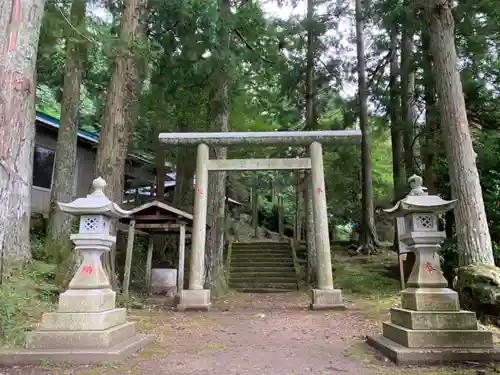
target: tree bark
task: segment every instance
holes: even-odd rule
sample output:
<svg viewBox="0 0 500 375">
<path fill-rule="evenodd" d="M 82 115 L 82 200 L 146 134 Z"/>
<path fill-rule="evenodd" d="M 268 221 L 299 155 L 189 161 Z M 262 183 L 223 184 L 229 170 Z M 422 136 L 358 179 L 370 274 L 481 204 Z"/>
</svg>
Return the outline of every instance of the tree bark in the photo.
<svg viewBox="0 0 500 375">
<path fill-rule="evenodd" d="M 389 84 L 390 92 L 390 101 L 389 110 L 391 126 L 391 142 L 392 150 L 393 172 L 394 198 L 395 201 L 403 198 L 406 186 L 404 165 L 403 160 L 403 142 L 401 128 L 400 107 L 400 98 L 398 84 L 399 69 L 397 56 L 398 40 L 397 41 L 398 34 L 397 25 L 395 25 L 390 29 L 391 46 L 390 69 L 390 80 Z"/>
<path fill-rule="evenodd" d="M 430 32 L 430 47 L 434 60 L 434 70 L 441 122 L 441 126 L 448 162 L 452 192 L 453 197 L 458 200 L 455 212 L 459 259 L 459 266 L 478 263 L 490 265 L 494 265 L 492 247 L 476 162 L 476 155 L 474 151 L 466 113 L 466 107 L 459 73 L 457 67 L 457 59 L 454 34 L 454 19 L 448 1 L 440 0 L 427 0 L 424 6 Z"/>
<path fill-rule="evenodd" d="M 258 192 L 257 188 L 258 184 L 257 179 L 255 179 L 252 189 L 252 221 L 253 235 L 256 239 L 258 236 L 258 223 L 259 217 L 258 219 L 259 209 Z"/>
<path fill-rule="evenodd" d="M 15 261 L 30 259 L 29 232 L 34 143 L 35 131 L 35 96 L 36 90 L 35 69 L 39 35 L 45 0 L 0 0 L 0 23 L 4 28 L 0 35 L 0 251 L 3 258 Z"/>
<path fill-rule="evenodd" d="M 439 136 L 439 120 L 436 108 L 436 91 L 435 93 L 434 75 L 432 71 L 433 60 L 429 43 L 429 32 L 427 28 L 422 29 L 422 61 L 424 80 L 424 95 L 426 107 L 425 128 L 425 135 L 422 150 L 422 160 L 424 164 L 424 170 L 423 174 L 424 184 L 430 195 L 438 194 L 437 187 L 436 175 L 435 171 L 437 155 L 436 150 L 442 147 Z"/>
<path fill-rule="evenodd" d="M 401 75 L 402 88 L 401 98 L 403 133 L 404 153 L 405 169 L 407 179 L 416 172 L 416 168 L 414 156 L 415 146 L 413 142 L 414 136 L 414 124 L 415 120 L 414 109 L 414 101 L 415 79 L 413 59 L 413 27 L 409 26 L 411 20 L 408 19 L 402 30 Z"/>
<path fill-rule="evenodd" d="M 306 79 L 306 130 L 316 130 L 314 90 L 314 79 L 315 47 L 314 18 L 315 4 L 314 0 L 307 0 L 307 34 Z M 306 225 L 307 229 L 306 236 L 308 260 L 308 265 L 307 274 L 308 282 L 314 285 L 316 281 L 316 252 L 314 228 L 314 220 L 312 200 L 312 189 L 307 183 L 307 190 L 305 200 L 305 207 Z M 310 172 L 305 172 L 305 177 L 310 182 Z"/>
<path fill-rule="evenodd" d="M 390 79 L 389 83 L 390 95 L 390 99 L 389 110 L 391 126 L 391 141 L 393 169 L 394 203 L 404 197 L 405 187 L 405 172 L 403 160 L 404 151 L 403 150 L 403 141 L 401 129 L 400 107 L 400 98 L 398 84 L 399 69 L 397 56 L 398 40 L 398 29 L 397 24 L 392 26 L 390 33 L 391 48 L 390 67 Z M 393 248 L 396 252 L 399 252 L 399 235 L 395 224 Z"/>
<path fill-rule="evenodd" d="M 307 280 L 310 285 L 315 285 L 317 276 L 316 270 L 317 264 L 316 257 L 315 234 L 314 224 L 313 203 L 312 201 L 313 197 L 313 191 L 311 185 L 311 174 L 307 173 L 305 178 L 307 180 L 304 203 L 305 205 L 306 225 L 307 233 L 306 231 L 307 251 Z"/>
<path fill-rule="evenodd" d="M 66 53 L 60 123 L 57 140 L 54 168 L 54 173 L 51 191 L 50 212 L 48 227 L 48 241 L 53 251 L 71 250 L 72 246 L 69 238 L 71 233 L 73 215 L 66 214 L 57 208 L 57 202 L 70 202 L 74 197 L 74 188 L 78 177 L 75 173 L 75 168 L 77 153 L 77 136 L 80 100 L 80 87 L 82 79 L 83 61 L 86 44 L 83 37 L 68 25 L 66 35 Z M 73 1 L 70 12 L 70 19 L 73 26 L 80 32 L 85 32 L 85 22 L 86 0 Z M 71 264 L 68 264 L 68 272 L 71 272 Z"/>
<path fill-rule="evenodd" d="M 224 239 L 226 225 L 225 218 L 226 172 L 212 172 L 209 178 L 209 192 L 208 213 L 211 217 L 211 227 L 207 230 L 206 272 L 206 282 L 213 291 L 219 293 L 216 289 L 218 282 L 223 281 L 224 274 L 223 270 L 224 262 Z M 231 5 L 229 0 L 219 0 L 219 7 L 218 34 L 220 47 L 217 62 L 221 69 L 215 74 L 212 89 L 212 95 L 210 105 L 211 122 L 214 130 L 225 132 L 229 131 L 229 76 L 227 71 L 230 63 L 227 56 L 230 50 L 230 29 L 229 25 L 231 14 Z M 227 155 L 227 147 L 215 147 L 214 154 L 217 159 L 225 159 Z"/>
<path fill-rule="evenodd" d="M 125 164 L 130 140 L 135 120 L 139 92 L 141 87 L 138 60 L 134 50 L 134 45 L 141 37 L 141 17 L 146 4 L 146 0 L 127 0 L 121 22 L 119 43 L 108 90 L 108 94 L 104 110 L 96 159 L 95 175 L 104 178 L 108 184 L 106 193 L 108 194 L 109 199 L 117 203 L 121 203 L 123 197 Z M 114 273 L 114 261 L 111 251 L 103 255 L 103 265 L 115 288 L 117 283 Z"/>
<path fill-rule="evenodd" d="M 159 125 L 158 128 L 154 135 L 155 139 L 153 140 L 156 147 L 155 163 L 156 179 L 155 196 L 158 200 L 163 201 L 165 194 L 165 177 L 166 173 L 165 162 L 166 156 L 165 151 L 159 141 L 159 135 L 162 131 Z"/>
<path fill-rule="evenodd" d="M 193 202 L 194 198 L 193 183 L 193 178 L 195 171 L 195 166 L 196 154 L 192 148 L 183 148 L 178 150 L 176 165 L 176 182 L 174 194 L 174 207 L 190 212 L 193 212 Z"/>
<path fill-rule="evenodd" d="M 357 56 L 358 78 L 358 94 L 359 116 L 360 127 L 362 134 L 361 147 L 362 181 L 362 216 L 359 240 L 360 249 L 363 249 L 369 253 L 375 249 L 375 246 L 378 242 L 375 227 L 373 197 L 372 169 L 371 150 L 370 133 L 368 117 L 367 98 L 367 90 L 365 64 L 364 37 L 363 29 L 364 25 L 362 0 L 356 0 L 356 34 Z"/>
<path fill-rule="evenodd" d="M 300 170 L 295 172 L 296 180 L 295 192 L 296 198 L 295 206 L 296 208 L 295 222 L 294 235 L 294 241 L 302 241 L 302 220 L 303 196 L 304 196 L 302 187 L 303 179 L 303 174 Z"/>
</svg>

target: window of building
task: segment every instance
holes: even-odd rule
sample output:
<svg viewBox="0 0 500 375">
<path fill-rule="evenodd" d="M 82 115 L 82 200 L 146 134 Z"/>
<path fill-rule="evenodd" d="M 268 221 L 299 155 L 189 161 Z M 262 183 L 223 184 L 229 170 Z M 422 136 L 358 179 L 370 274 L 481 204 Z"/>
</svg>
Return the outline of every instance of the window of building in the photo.
<svg viewBox="0 0 500 375">
<path fill-rule="evenodd" d="M 34 159 L 33 172 L 33 186 L 46 189 L 50 189 L 51 187 L 54 169 L 55 151 L 51 149 L 41 146 L 35 145 Z"/>
</svg>

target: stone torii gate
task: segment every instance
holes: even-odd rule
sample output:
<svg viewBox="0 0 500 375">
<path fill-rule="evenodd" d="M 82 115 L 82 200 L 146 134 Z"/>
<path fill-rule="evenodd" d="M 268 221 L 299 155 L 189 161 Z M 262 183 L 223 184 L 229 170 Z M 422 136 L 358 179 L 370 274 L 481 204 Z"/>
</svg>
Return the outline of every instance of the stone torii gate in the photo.
<svg viewBox="0 0 500 375">
<path fill-rule="evenodd" d="M 325 309 L 340 308 L 344 306 L 341 290 L 334 288 L 333 283 L 324 175 L 322 144 L 360 144 L 361 132 L 357 130 L 345 130 L 343 131 L 257 132 L 181 133 L 161 133 L 158 138 L 163 144 L 173 146 L 190 146 L 197 145 L 197 158 L 193 224 L 190 263 L 189 289 L 181 291 L 178 309 L 183 310 L 189 309 L 206 310 L 210 308 L 210 290 L 204 290 L 204 265 L 206 236 L 208 171 L 250 170 L 285 170 L 310 169 L 312 178 L 314 224 L 317 264 L 317 287 L 312 290 L 311 309 Z M 231 159 L 209 160 L 209 146 L 279 145 L 309 146 L 309 158 L 287 159 Z"/>
</svg>

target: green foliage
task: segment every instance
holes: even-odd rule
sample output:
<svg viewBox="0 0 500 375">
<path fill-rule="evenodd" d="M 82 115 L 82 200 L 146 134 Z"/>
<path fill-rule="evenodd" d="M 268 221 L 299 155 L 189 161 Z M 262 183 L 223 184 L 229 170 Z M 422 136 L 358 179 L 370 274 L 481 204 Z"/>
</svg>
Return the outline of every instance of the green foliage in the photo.
<svg viewBox="0 0 500 375">
<path fill-rule="evenodd" d="M 447 239 L 441 244 L 440 257 L 441 266 L 443 274 L 450 284 L 454 275 L 454 270 L 458 265 L 458 261 L 457 244 L 456 237 L 452 237 L 454 238 Z"/>
<path fill-rule="evenodd" d="M 56 295 L 57 288 L 53 282 L 55 275 L 55 266 L 42 262 L 34 261 L 23 268 L 18 270 L 14 273 L 0 285 L 0 342 L 2 347 L 21 346 L 24 342 L 24 332 L 32 329 L 35 323 L 39 321 L 43 312 L 51 310 L 55 307 Z"/>
</svg>

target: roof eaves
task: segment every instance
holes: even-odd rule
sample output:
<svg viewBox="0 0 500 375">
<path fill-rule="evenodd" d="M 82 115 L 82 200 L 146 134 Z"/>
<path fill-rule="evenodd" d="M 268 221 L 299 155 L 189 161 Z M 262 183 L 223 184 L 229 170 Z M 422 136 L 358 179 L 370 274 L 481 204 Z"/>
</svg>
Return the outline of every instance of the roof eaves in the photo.
<svg viewBox="0 0 500 375">
<path fill-rule="evenodd" d="M 56 118 L 46 114 L 36 111 L 36 120 L 42 123 L 53 127 L 59 129 L 60 127 L 60 121 Z M 93 143 L 97 144 L 99 139 L 98 135 L 93 134 L 79 129 L 77 132 L 77 137 L 84 139 Z M 142 156 L 132 153 L 128 155 L 137 160 L 147 164 L 152 164 L 152 161 Z"/>
</svg>

